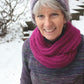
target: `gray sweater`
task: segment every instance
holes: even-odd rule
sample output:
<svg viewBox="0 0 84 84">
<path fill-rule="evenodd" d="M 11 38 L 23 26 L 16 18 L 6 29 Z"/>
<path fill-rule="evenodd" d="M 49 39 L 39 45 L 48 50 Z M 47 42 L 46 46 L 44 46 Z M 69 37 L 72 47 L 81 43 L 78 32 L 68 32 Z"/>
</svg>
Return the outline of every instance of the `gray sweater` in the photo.
<svg viewBox="0 0 84 84">
<path fill-rule="evenodd" d="M 67 66 L 63 68 L 57 69 L 51 69 L 47 68 L 38 62 L 33 55 L 33 54 L 30 48 L 29 39 L 26 40 L 23 45 L 22 58 L 23 64 L 21 78 L 21 83 L 19 84 L 84 84 L 83 79 L 84 81 L 84 37 L 82 34 L 82 40 L 79 46 L 78 51 L 75 58 L 73 62 Z"/>
</svg>

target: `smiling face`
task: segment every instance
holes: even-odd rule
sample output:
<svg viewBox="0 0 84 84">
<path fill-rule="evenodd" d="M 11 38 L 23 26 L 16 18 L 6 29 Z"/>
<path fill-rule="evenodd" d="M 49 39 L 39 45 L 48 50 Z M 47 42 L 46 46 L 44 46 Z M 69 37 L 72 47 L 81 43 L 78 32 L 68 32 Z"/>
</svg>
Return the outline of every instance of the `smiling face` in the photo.
<svg viewBox="0 0 84 84">
<path fill-rule="evenodd" d="M 53 41 L 60 36 L 62 32 L 63 26 L 64 25 L 66 21 L 64 17 L 64 14 L 59 10 L 55 10 L 48 7 L 42 7 L 38 14 L 35 15 L 35 21 L 38 28 L 42 35 L 47 39 L 51 41 Z"/>
</svg>

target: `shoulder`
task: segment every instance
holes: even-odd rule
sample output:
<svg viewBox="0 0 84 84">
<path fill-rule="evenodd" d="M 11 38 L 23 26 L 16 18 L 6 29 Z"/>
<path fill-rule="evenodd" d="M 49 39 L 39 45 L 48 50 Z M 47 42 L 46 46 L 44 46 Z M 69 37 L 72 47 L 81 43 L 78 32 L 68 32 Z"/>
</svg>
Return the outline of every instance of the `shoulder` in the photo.
<svg viewBox="0 0 84 84">
<path fill-rule="evenodd" d="M 29 48 L 29 38 L 25 40 L 23 44 L 22 49 L 24 50 Z"/>
<path fill-rule="evenodd" d="M 84 35 L 82 33 L 81 36 L 84 42 Z"/>
<path fill-rule="evenodd" d="M 81 43 L 83 47 L 84 45 L 84 35 L 81 34 Z"/>
<path fill-rule="evenodd" d="M 30 43 L 29 42 L 30 38 L 28 38 L 28 39 L 24 41 L 22 48 L 22 55 L 24 56 L 28 56 L 29 54 L 30 52 L 31 54 Z"/>
<path fill-rule="evenodd" d="M 81 35 L 81 42 L 79 46 L 79 50 L 78 48 L 79 51 L 79 54 L 83 55 L 84 58 L 84 35 Z"/>
<path fill-rule="evenodd" d="M 29 40 L 31 39 L 29 38 L 25 40 L 23 44 L 23 48 L 24 46 L 25 48 L 30 46 Z"/>
</svg>

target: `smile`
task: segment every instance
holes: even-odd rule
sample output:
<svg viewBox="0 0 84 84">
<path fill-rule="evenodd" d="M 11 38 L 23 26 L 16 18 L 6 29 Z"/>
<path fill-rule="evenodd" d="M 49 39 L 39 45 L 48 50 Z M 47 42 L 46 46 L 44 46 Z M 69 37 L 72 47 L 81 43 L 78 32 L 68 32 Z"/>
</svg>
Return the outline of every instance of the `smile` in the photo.
<svg viewBox="0 0 84 84">
<path fill-rule="evenodd" d="M 56 28 L 52 29 L 44 29 L 45 32 L 50 33 L 54 32 Z"/>
</svg>

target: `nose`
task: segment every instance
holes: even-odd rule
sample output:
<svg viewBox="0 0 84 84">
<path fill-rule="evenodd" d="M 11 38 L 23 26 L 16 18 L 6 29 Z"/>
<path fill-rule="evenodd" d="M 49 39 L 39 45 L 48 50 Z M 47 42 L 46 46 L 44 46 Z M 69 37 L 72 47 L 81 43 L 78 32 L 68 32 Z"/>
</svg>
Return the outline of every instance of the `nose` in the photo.
<svg viewBox="0 0 84 84">
<path fill-rule="evenodd" d="M 44 26 L 49 28 L 50 27 L 52 26 L 52 20 L 48 17 L 46 17 L 44 21 Z"/>
</svg>

